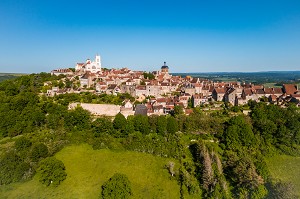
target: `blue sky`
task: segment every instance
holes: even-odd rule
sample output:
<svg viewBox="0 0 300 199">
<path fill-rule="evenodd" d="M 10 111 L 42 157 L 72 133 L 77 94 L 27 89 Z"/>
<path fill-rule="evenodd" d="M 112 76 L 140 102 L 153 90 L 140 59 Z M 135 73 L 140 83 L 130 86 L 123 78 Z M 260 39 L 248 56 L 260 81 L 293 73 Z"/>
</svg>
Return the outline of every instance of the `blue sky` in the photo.
<svg viewBox="0 0 300 199">
<path fill-rule="evenodd" d="M 122 0 L 75 1 L 57 0 L 0 0 L 0 72 L 48 72 L 56 68 L 74 67 L 76 62 L 83 62 L 88 58 L 94 58 L 95 54 L 100 53 L 102 60 L 102 66 L 110 68 L 128 67 L 138 70 L 158 70 L 165 60 L 170 68 L 171 72 L 206 72 L 241 71 L 300 70 L 300 0 L 294 0 L 243 0 L 236 1 L 214 0 L 182 1 L 154 0 L 150 1 Z"/>
</svg>

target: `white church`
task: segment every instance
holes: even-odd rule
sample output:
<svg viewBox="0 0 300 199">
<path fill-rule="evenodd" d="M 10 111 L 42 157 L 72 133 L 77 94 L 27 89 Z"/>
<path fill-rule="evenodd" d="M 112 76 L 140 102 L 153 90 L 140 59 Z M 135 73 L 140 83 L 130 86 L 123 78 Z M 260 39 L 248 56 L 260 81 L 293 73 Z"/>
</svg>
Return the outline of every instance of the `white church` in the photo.
<svg viewBox="0 0 300 199">
<path fill-rule="evenodd" d="M 75 70 L 78 71 L 88 72 L 95 73 L 101 72 L 101 60 L 100 55 L 97 54 L 95 57 L 95 60 L 92 61 L 89 59 L 86 60 L 86 63 L 77 63 L 75 67 Z"/>
</svg>

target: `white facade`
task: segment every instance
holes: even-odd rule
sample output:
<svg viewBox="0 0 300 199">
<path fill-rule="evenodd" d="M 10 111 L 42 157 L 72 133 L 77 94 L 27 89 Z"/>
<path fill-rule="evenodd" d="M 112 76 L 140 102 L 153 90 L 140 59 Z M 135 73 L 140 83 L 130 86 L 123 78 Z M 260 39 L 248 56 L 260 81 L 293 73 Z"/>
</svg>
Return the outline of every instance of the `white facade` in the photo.
<svg viewBox="0 0 300 199">
<path fill-rule="evenodd" d="M 75 70 L 78 71 L 83 70 L 85 72 L 89 72 L 94 73 L 101 72 L 101 59 L 100 55 L 96 55 L 94 61 L 92 61 L 89 59 L 86 60 L 86 63 L 77 63 L 75 67 Z"/>
</svg>

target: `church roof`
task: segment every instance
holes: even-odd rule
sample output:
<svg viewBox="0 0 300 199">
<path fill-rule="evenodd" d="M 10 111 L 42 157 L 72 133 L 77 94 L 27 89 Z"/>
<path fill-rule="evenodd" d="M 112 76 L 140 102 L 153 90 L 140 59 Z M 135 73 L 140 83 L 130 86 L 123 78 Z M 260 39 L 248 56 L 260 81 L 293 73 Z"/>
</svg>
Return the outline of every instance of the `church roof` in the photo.
<svg viewBox="0 0 300 199">
<path fill-rule="evenodd" d="M 163 69 L 169 69 L 169 68 L 166 64 L 166 62 L 164 62 L 164 65 L 160 68 Z"/>
</svg>

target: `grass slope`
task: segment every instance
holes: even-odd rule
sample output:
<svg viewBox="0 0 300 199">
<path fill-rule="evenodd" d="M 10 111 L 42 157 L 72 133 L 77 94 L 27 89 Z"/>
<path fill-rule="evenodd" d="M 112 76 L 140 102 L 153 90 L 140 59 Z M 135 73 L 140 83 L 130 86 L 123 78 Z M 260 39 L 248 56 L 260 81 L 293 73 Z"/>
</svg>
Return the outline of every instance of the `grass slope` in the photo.
<svg viewBox="0 0 300 199">
<path fill-rule="evenodd" d="M 46 187 L 38 182 L 38 176 L 35 176 L 33 180 L 23 183 L 17 183 L 0 187 L 0 192 L 1 198 L 88 198 L 90 199 L 99 197 L 101 190 L 101 185 L 111 177 L 114 173 L 118 172 L 126 174 L 131 182 L 134 198 L 180 198 L 179 187 L 175 179 L 171 180 L 168 172 L 163 166 L 170 160 L 145 154 L 127 151 L 115 152 L 108 150 L 94 150 L 88 145 L 81 145 L 77 146 L 70 146 L 65 148 L 55 156 L 64 162 L 68 176 L 64 182 L 57 187 Z"/>
<path fill-rule="evenodd" d="M 284 155 L 281 155 L 270 158 L 267 159 L 267 164 L 269 168 L 272 177 L 276 179 L 279 179 L 285 182 L 290 182 L 294 185 L 297 192 L 296 194 L 300 197 L 300 157 L 295 157 Z"/>
</svg>

